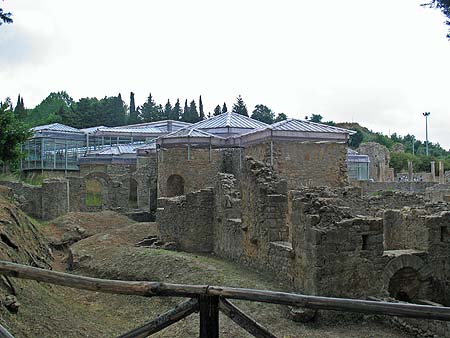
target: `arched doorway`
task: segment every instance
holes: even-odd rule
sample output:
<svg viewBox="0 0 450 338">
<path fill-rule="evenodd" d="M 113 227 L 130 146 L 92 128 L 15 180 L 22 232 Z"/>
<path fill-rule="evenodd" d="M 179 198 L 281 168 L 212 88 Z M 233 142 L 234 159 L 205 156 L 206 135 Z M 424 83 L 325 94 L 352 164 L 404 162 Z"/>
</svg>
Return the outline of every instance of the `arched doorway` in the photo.
<svg viewBox="0 0 450 338">
<path fill-rule="evenodd" d="M 184 195 L 184 178 L 179 175 L 172 175 L 168 178 L 167 183 L 167 196 L 170 197 L 182 195 Z"/>
<path fill-rule="evenodd" d="M 418 299 L 431 299 L 432 295 L 431 285 L 432 269 L 418 256 L 405 254 L 398 256 L 390 261 L 385 267 L 383 272 L 384 288 L 390 297 L 403 301 L 414 302 Z"/>
<path fill-rule="evenodd" d="M 414 269 L 410 267 L 406 267 L 401 269 L 394 273 L 390 280 L 388 290 L 390 297 L 400 300 L 400 301 L 411 302 L 416 299 L 419 294 L 421 287 L 421 283 L 418 272 Z"/>
<path fill-rule="evenodd" d="M 103 207 L 104 195 L 104 188 L 102 183 L 99 179 L 91 178 L 86 180 L 86 207 L 91 208 L 101 208 Z"/>
<path fill-rule="evenodd" d="M 129 207 L 132 208 L 137 208 L 138 206 L 138 185 L 136 180 L 135 179 L 131 178 L 129 184 Z"/>
</svg>

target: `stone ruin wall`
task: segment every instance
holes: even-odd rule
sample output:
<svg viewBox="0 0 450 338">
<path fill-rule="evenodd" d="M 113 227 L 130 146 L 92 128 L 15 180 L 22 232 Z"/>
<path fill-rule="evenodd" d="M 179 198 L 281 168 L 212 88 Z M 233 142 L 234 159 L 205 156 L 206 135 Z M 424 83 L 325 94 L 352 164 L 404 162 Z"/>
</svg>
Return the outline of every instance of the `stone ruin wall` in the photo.
<svg viewBox="0 0 450 338">
<path fill-rule="evenodd" d="M 110 209 L 127 212 L 136 206 L 131 207 L 129 202 L 130 188 L 130 180 L 134 179 L 137 183 L 137 208 L 143 211 L 156 211 L 156 156 L 138 158 L 137 165 L 129 165 L 117 164 L 81 166 L 80 175 L 61 178 L 44 179 L 42 186 L 33 186 L 18 182 L 0 182 L 0 184 L 12 188 L 23 211 L 32 216 L 44 220 L 49 220 L 70 212 L 87 211 L 95 211 L 101 209 Z M 100 181 L 103 186 L 103 206 L 99 208 L 93 208 L 86 206 L 86 183 L 90 178 Z"/>
<path fill-rule="evenodd" d="M 97 209 L 87 207 L 85 202 L 86 188 L 86 184 L 88 180 L 96 180 L 100 182 L 103 188 L 103 206 L 99 209 L 112 209 L 125 211 L 136 209 L 149 212 L 156 211 L 156 199 L 157 187 L 156 183 L 157 175 L 157 170 L 156 156 L 137 157 L 136 164 L 113 163 L 105 164 L 84 164 L 80 165 L 80 176 L 67 177 L 70 183 L 71 191 L 71 211 L 94 211 Z M 137 185 L 137 205 L 130 205 L 129 195 L 130 195 L 131 180 L 135 181 Z"/>
<path fill-rule="evenodd" d="M 333 142 L 293 142 L 273 141 L 273 167 L 281 179 L 285 179 L 288 185 L 288 189 L 296 189 L 300 187 L 317 186 L 322 186 L 339 187 L 347 184 L 346 144 Z M 245 155 L 270 165 L 271 159 L 270 142 L 265 142 L 247 147 L 244 151 Z"/>
<path fill-rule="evenodd" d="M 166 197 L 169 195 L 167 185 L 168 179 L 173 175 L 177 175 L 183 178 L 184 182 L 184 193 L 193 192 L 208 187 L 213 187 L 215 184 L 215 179 L 218 172 L 220 172 L 223 165 L 223 151 L 220 149 L 212 149 L 210 153 L 208 149 L 200 149 L 191 147 L 190 152 L 190 159 L 188 159 L 188 148 L 187 147 L 178 147 L 165 149 L 161 149 L 158 154 L 158 197 Z"/>
<path fill-rule="evenodd" d="M 319 187 L 287 192 L 287 185 L 264 163 L 247 158 L 239 181 L 231 174 L 218 174 L 216 188 L 187 194 L 186 198 L 164 199 L 158 212 L 158 220 L 165 240 L 184 242 L 182 250 L 210 252 L 270 274 L 300 292 L 319 295 L 364 298 L 370 296 L 384 297 L 389 295 L 390 280 L 400 269 L 410 266 L 426 281 L 421 287 L 421 294 L 424 298 L 443 301 L 430 290 L 448 290 L 448 276 L 441 271 L 450 271 L 448 260 L 444 253 L 450 246 L 446 237 L 447 215 L 441 211 L 449 207 L 442 204 L 424 206 L 423 198 L 413 194 L 398 192 L 386 192 L 379 196 L 361 197 L 359 189 L 348 187 L 337 189 Z M 189 227 L 182 224 L 188 216 L 180 209 L 189 211 L 196 220 L 188 221 Z M 200 240 L 190 247 L 191 239 L 208 238 L 207 242 Z M 203 199 L 203 203 L 194 202 L 195 197 Z M 206 194 L 215 200 L 210 204 Z M 201 231 L 195 231 L 196 225 Z M 429 285 L 440 285 L 434 288 Z M 199 213 L 204 216 L 195 217 Z"/>
<path fill-rule="evenodd" d="M 162 197 L 158 199 L 158 207 L 156 216 L 158 222 L 161 239 L 167 242 L 174 242 L 179 249 L 188 252 L 212 252 L 214 244 L 214 235 L 212 226 L 214 219 L 214 193 L 212 189 L 204 189 L 194 192 L 187 193 L 186 195 L 173 197 Z"/>
<path fill-rule="evenodd" d="M 45 179 L 42 184 L 42 186 L 33 186 L 21 183 L 11 182 L 1 182 L 0 184 L 11 188 L 14 194 L 14 197 L 23 211 L 33 217 L 43 220 L 50 220 L 67 213 L 69 209 L 69 205 L 68 182 L 63 179 Z"/>
<path fill-rule="evenodd" d="M 216 191 L 214 232 L 215 236 L 214 252 L 220 256 L 257 269 L 270 272 L 276 278 L 288 283 L 292 282 L 290 267 L 291 246 L 287 243 L 289 235 L 286 223 L 287 201 L 287 186 L 285 181 L 278 178 L 271 169 L 262 162 L 247 158 L 244 163 L 239 184 L 232 174 L 219 174 Z"/>
</svg>

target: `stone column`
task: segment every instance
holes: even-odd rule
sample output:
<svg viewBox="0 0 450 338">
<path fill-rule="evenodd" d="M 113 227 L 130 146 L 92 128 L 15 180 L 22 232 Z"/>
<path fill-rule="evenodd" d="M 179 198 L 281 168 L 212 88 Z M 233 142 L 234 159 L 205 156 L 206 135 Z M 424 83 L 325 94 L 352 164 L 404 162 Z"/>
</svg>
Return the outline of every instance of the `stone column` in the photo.
<svg viewBox="0 0 450 338">
<path fill-rule="evenodd" d="M 439 162 L 439 184 L 443 184 L 445 183 L 444 170 L 444 163 L 441 159 Z"/>
<path fill-rule="evenodd" d="M 408 181 L 411 182 L 413 181 L 413 164 L 411 160 L 408 160 Z"/>
<path fill-rule="evenodd" d="M 436 177 L 435 176 L 435 161 L 432 161 L 430 162 L 431 166 L 431 178 L 432 182 L 435 182 Z"/>
</svg>

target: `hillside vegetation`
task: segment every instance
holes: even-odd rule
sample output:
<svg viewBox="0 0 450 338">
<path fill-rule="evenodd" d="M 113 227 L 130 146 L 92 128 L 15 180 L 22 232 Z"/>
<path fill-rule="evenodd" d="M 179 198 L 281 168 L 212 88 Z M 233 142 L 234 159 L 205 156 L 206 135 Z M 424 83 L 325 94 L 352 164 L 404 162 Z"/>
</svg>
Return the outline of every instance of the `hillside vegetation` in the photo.
<svg viewBox="0 0 450 338">
<path fill-rule="evenodd" d="M 357 123 L 335 123 L 336 126 L 356 131 L 356 134 L 351 137 L 350 146 L 355 149 L 362 143 L 369 142 L 375 142 L 385 146 L 391 151 L 391 157 L 390 166 L 393 167 L 396 173 L 407 170 L 407 164 L 410 159 L 413 163 L 413 167 L 416 172 L 428 172 L 430 169 L 430 162 L 435 160 L 436 164 L 440 160 L 444 160 L 444 166 L 445 170 L 450 170 L 450 152 L 444 149 L 437 143 L 429 142 L 429 156 L 426 156 L 426 143 L 416 139 L 414 135 L 407 134 L 406 136 L 400 136 L 395 133 L 389 136 L 374 132 L 365 127 L 361 126 Z M 398 149 L 403 149 L 403 151 L 398 151 Z M 435 169 L 438 170 L 437 164 Z"/>
</svg>

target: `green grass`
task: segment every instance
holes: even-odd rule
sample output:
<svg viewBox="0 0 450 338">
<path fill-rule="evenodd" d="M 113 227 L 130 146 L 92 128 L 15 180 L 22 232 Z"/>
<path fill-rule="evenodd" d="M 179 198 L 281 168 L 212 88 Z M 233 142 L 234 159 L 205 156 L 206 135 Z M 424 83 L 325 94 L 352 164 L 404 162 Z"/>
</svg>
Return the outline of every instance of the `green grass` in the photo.
<svg viewBox="0 0 450 338">
<path fill-rule="evenodd" d="M 87 192 L 86 197 L 86 206 L 89 207 L 101 207 L 103 202 L 102 199 L 102 195 L 94 192 Z"/>
</svg>

